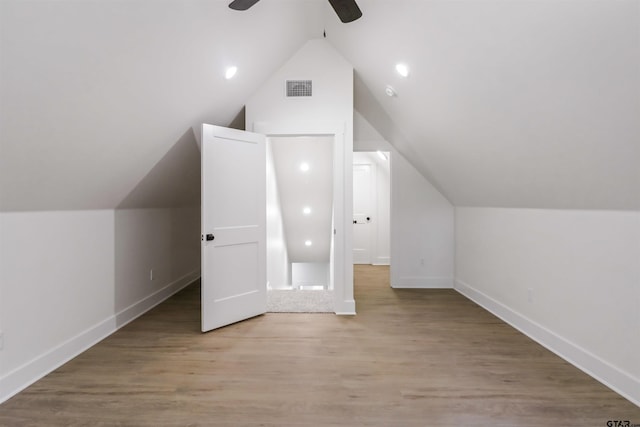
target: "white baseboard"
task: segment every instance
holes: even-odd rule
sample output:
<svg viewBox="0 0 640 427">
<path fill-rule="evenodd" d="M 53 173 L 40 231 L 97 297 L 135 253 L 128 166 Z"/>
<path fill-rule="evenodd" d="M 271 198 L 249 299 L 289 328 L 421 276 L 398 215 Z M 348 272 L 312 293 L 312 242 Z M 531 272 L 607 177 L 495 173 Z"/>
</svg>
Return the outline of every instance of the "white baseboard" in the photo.
<svg viewBox="0 0 640 427">
<path fill-rule="evenodd" d="M 640 406 L 640 379 L 614 366 L 583 348 L 515 311 L 462 281 L 455 279 L 455 290 L 468 298 L 557 355 L 589 375 L 636 405 Z"/>
<path fill-rule="evenodd" d="M 198 270 L 187 274 L 148 296 L 82 332 L 8 373 L 0 379 L 0 404 L 80 354 L 110 335 L 125 325 L 148 311 L 185 287 L 201 276 Z"/>
<path fill-rule="evenodd" d="M 449 289 L 453 288 L 453 278 L 449 277 L 439 277 L 403 276 L 396 280 L 392 279 L 391 287 L 397 289 L 407 288 L 430 289 Z"/>
<path fill-rule="evenodd" d="M 336 315 L 356 315 L 355 305 L 355 301 L 356 300 L 353 299 L 349 300 L 340 301 L 339 307 L 336 307 L 335 312 Z"/>
<path fill-rule="evenodd" d="M 109 335 L 116 330 L 116 323 L 115 316 L 111 316 L 81 333 L 73 337 L 26 363 L 9 372 L 0 379 L 0 403 L 4 402 L 48 374 L 72 359 L 79 354 L 85 351 Z"/>
<path fill-rule="evenodd" d="M 200 269 L 187 274 L 167 285 L 161 289 L 139 301 L 120 311 L 115 316 L 117 329 L 121 328 L 135 319 L 153 308 L 198 279 L 200 276 Z"/>
</svg>

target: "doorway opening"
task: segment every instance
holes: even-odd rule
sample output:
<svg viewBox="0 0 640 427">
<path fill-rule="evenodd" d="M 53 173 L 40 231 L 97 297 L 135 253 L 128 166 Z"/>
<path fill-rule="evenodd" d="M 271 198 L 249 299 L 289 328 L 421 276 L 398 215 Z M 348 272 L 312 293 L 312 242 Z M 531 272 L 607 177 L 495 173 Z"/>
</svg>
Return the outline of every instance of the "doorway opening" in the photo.
<svg viewBox="0 0 640 427">
<path fill-rule="evenodd" d="M 332 140 L 332 200 L 332 208 L 330 236 L 329 277 L 328 287 L 332 291 L 333 305 L 332 312 L 343 315 L 355 315 L 355 301 L 353 297 L 353 271 L 351 261 L 351 187 L 351 148 L 345 151 L 345 122 L 257 122 L 252 125 L 253 131 L 266 136 L 271 139 L 282 137 L 326 137 Z"/>
<path fill-rule="evenodd" d="M 333 220 L 334 207 L 333 184 L 334 137 L 325 135 L 307 136 L 271 136 L 267 140 L 267 312 L 333 312 L 333 282 L 330 274 L 332 270 Z"/>
<path fill-rule="evenodd" d="M 391 265 L 390 251 L 391 197 L 391 157 L 389 152 L 379 151 L 375 152 L 353 152 L 353 263 L 369 265 Z"/>
</svg>

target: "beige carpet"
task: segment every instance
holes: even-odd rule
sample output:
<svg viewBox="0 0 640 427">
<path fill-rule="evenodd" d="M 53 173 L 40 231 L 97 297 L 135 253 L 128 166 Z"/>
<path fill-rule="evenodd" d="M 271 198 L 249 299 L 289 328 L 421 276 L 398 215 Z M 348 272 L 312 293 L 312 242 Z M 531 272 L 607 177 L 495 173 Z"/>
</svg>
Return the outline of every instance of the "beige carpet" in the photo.
<svg viewBox="0 0 640 427">
<path fill-rule="evenodd" d="M 267 293 L 267 312 L 305 313 L 333 313 L 333 292 L 325 290 L 269 290 Z"/>
</svg>

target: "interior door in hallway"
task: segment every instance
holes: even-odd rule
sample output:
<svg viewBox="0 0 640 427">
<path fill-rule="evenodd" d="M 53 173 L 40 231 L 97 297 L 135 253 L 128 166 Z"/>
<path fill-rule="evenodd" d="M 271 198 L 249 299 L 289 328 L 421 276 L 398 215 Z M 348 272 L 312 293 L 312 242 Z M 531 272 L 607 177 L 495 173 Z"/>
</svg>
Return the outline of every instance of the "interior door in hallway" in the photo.
<svg viewBox="0 0 640 427">
<path fill-rule="evenodd" d="M 266 139 L 263 135 L 204 124 L 202 130 L 202 144 L 201 221 L 202 227 L 201 264 L 201 320 L 203 332 L 231 324 L 266 312 Z"/>
<path fill-rule="evenodd" d="M 372 164 L 353 164 L 353 264 L 371 264 L 372 221 L 374 221 L 373 214 L 373 205 Z"/>
</svg>

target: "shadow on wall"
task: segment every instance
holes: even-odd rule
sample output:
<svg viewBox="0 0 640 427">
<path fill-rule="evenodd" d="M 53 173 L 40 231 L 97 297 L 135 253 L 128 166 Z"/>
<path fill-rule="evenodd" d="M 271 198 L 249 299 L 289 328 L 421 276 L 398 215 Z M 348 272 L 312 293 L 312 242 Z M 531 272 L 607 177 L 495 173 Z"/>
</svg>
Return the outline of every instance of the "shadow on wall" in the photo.
<svg viewBox="0 0 640 427">
<path fill-rule="evenodd" d="M 246 106 L 243 106 L 242 108 L 235 117 L 229 125 L 228 127 L 240 130 L 246 130 Z"/>
<path fill-rule="evenodd" d="M 122 201 L 116 209 L 165 208 L 183 206 L 195 206 L 200 204 L 200 153 L 193 130 L 189 128 L 164 156 Z"/>
<path fill-rule="evenodd" d="M 246 122 L 246 106 L 243 106 L 240 110 L 232 120 L 227 126 L 227 127 L 244 131 L 246 128 L 245 120 Z M 202 124 L 200 123 L 193 126 L 192 131 L 194 137 L 199 151 L 201 149 L 201 128 Z M 205 121 L 205 123 L 214 124 L 216 122 L 209 122 Z"/>
<path fill-rule="evenodd" d="M 119 327 L 137 313 L 149 308 L 162 299 L 199 277 L 200 273 L 200 151 L 193 131 L 190 127 L 164 156 L 120 203 L 115 212 L 115 282 L 114 307 Z"/>
</svg>

